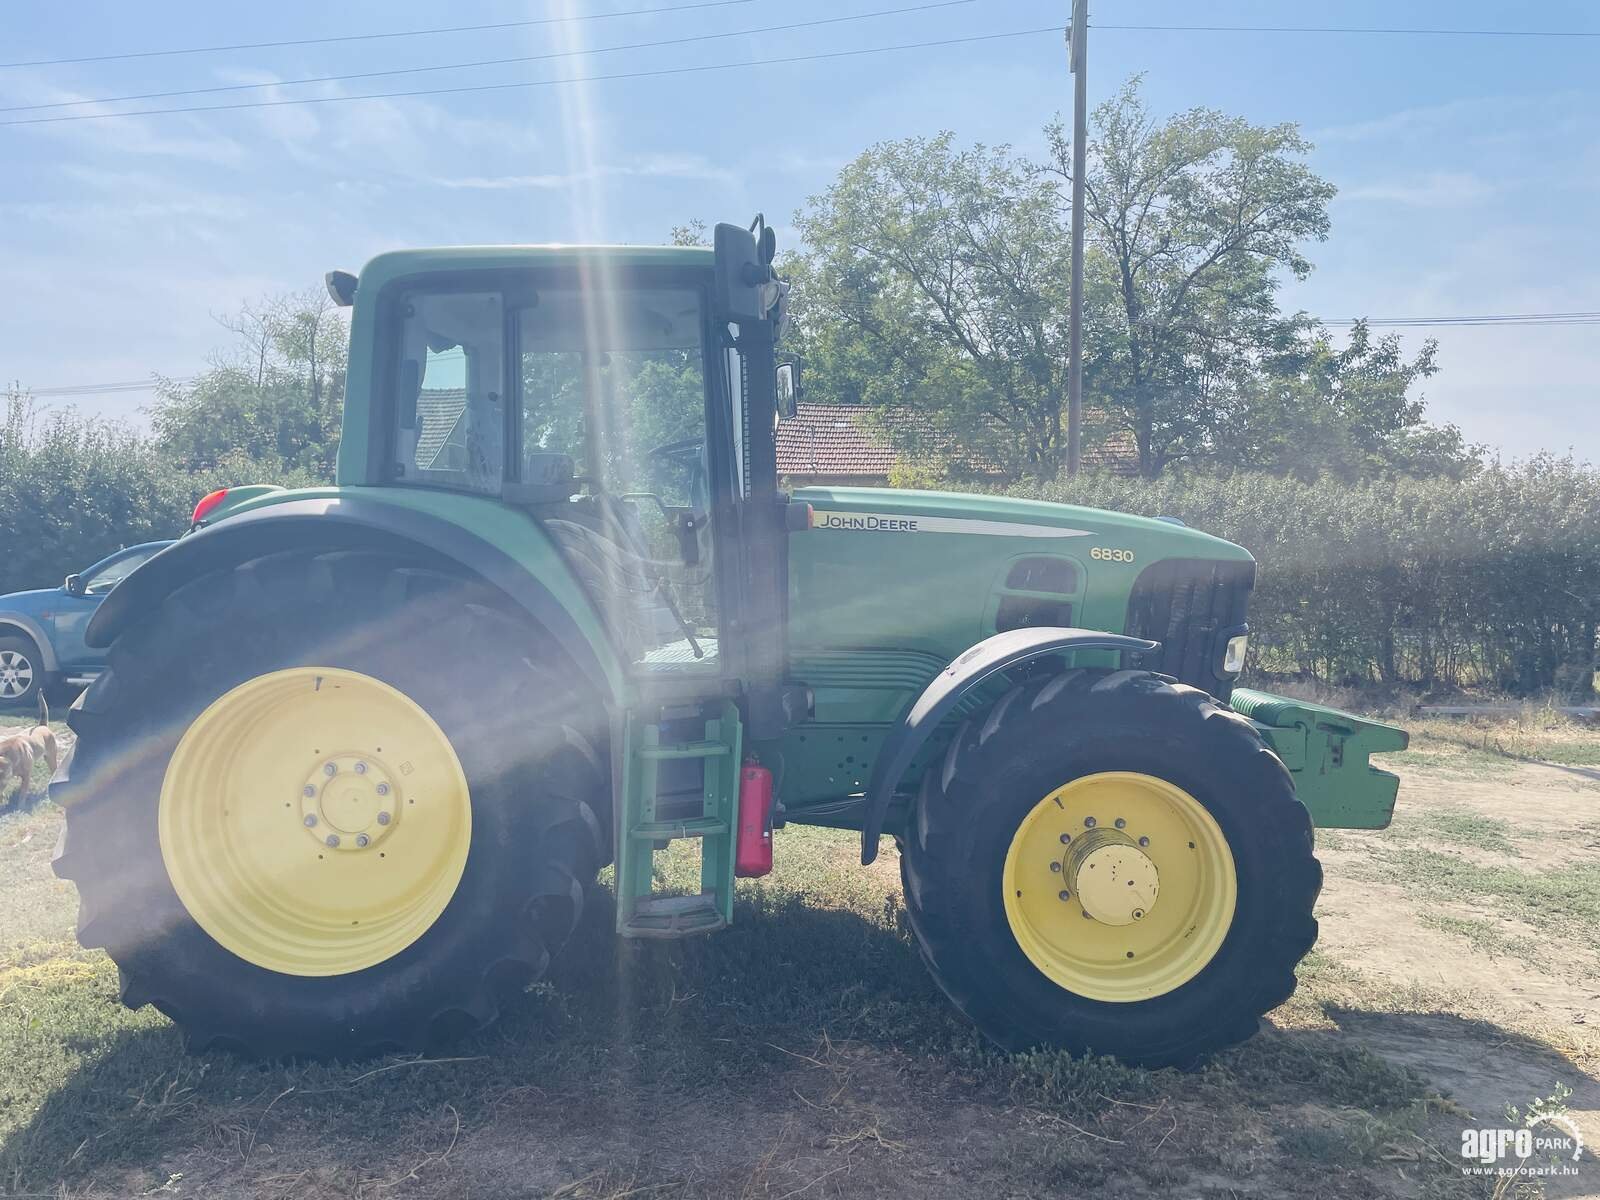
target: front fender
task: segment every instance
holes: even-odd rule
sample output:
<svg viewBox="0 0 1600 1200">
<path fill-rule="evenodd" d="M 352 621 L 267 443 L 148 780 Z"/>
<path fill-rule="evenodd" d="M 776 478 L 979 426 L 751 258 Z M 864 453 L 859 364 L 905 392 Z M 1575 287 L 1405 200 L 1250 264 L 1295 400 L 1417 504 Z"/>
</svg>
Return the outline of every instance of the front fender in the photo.
<svg viewBox="0 0 1600 1200">
<path fill-rule="evenodd" d="M 949 665 L 909 707 L 877 757 L 866 794 L 861 859 L 863 866 L 875 860 L 887 810 L 903 775 L 916 754 L 945 717 L 965 695 L 997 673 L 1043 655 L 1084 650 L 1111 650 L 1146 652 L 1156 649 L 1159 643 L 1117 634 L 1059 627 L 1029 627 L 1002 632 L 977 643 Z"/>
<path fill-rule="evenodd" d="M 466 499 L 445 512 L 461 519 L 423 510 L 414 504 L 340 492 L 327 492 L 253 506 L 190 534 L 148 560 L 113 589 L 91 619 L 85 635 L 89 646 L 106 647 L 134 620 L 192 578 L 279 551 L 367 548 L 416 553 L 477 575 L 526 612 L 552 636 L 601 695 L 614 698 L 621 682 L 616 655 L 556 550 L 529 519 L 519 542 L 482 537 L 467 522 L 478 516 L 500 520 L 518 516 L 496 506 L 494 513 L 478 513 Z"/>
</svg>

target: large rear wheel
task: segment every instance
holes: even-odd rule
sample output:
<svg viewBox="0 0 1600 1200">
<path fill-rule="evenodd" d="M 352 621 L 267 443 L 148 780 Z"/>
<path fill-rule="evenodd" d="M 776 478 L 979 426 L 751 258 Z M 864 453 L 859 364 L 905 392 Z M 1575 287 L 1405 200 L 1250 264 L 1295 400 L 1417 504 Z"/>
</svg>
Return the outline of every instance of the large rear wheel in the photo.
<svg viewBox="0 0 1600 1200">
<path fill-rule="evenodd" d="M 423 1048 L 494 1018 L 501 996 L 538 978 L 580 918 L 585 888 L 607 858 L 608 788 L 586 697 L 573 694 L 557 651 L 477 584 L 385 554 L 277 554 L 191 582 L 112 646 L 109 667 L 69 718 L 79 736 L 56 871 L 80 888 L 80 941 L 107 949 L 119 966 L 125 1003 L 152 1003 L 180 1024 L 194 1047 L 219 1044 L 254 1054 L 359 1055 L 391 1047 Z"/>
<path fill-rule="evenodd" d="M 960 729 L 943 761 L 928 769 L 901 860 L 907 907 L 925 959 L 946 994 L 992 1039 L 1011 1050 L 1046 1045 L 1111 1054 L 1144 1066 L 1185 1065 L 1254 1033 L 1261 1016 L 1293 993 L 1295 968 L 1317 936 L 1313 907 L 1321 882 L 1308 813 L 1295 797 L 1291 777 L 1247 722 L 1204 693 L 1145 672 L 1084 670 L 1019 687 Z"/>
</svg>

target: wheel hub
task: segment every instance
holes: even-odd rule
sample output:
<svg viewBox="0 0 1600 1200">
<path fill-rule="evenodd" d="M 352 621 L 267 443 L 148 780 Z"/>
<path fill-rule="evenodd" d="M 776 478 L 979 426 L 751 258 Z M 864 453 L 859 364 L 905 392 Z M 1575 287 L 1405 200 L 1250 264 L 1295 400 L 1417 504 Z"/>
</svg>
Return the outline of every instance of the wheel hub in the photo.
<svg viewBox="0 0 1600 1200">
<path fill-rule="evenodd" d="M 1107 925 L 1124 926 L 1143 919 L 1154 908 L 1159 890 L 1159 870 L 1154 862 L 1131 837 L 1115 829 L 1093 828 L 1070 844 L 1062 860 L 1062 873 L 1088 917 Z"/>
<path fill-rule="evenodd" d="M 327 976 L 357 972 L 398 954 L 424 934 L 446 909 L 464 872 L 471 842 L 471 801 L 465 773 L 446 734 L 416 701 L 376 677 L 334 667 L 296 667 L 256 676 L 217 698 L 184 732 L 166 768 L 158 816 L 162 858 L 175 892 L 197 924 L 231 953 L 266 969 L 292 975 Z"/>
<path fill-rule="evenodd" d="M 300 793 L 299 818 L 307 834 L 320 844 L 346 853 L 375 849 L 379 842 L 397 828 L 403 800 L 395 775 L 377 755 L 352 752 L 328 756 L 308 774 Z"/>
<path fill-rule="evenodd" d="M 1221 947 L 1232 923 L 1237 897 L 1237 875 L 1228 840 L 1205 805 L 1187 791 L 1161 777 L 1120 770 L 1077 777 L 1046 795 L 1022 818 L 1007 852 L 1001 875 L 1006 918 L 1018 948 L 1043 975 L 1073 994 L 1106 1002 L 1139 1002 L 1177 989 L 1202 971 Z"/>
<path fill-rule="evenodd" d="M 0 696 L 19 696 L 26 691 L 33 678 L 32 665 L 26 657 L 15 651 L 0 652 Z"/>
</svg>

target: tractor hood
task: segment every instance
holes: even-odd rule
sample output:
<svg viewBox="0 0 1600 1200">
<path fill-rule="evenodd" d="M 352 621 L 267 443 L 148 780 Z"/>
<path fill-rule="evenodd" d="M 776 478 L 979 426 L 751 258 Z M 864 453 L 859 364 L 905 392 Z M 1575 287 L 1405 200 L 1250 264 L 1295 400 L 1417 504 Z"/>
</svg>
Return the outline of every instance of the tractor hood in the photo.
<svg viewBox="0 0 1600 1200">
<path fill-rule="evenodd" d="M 817 528 L 894 533 L 959 532 L 979 536 L 1082 540 L 1088 536 L 1095 545 L 1083 547 L 1085 553 L 1099 543 L 1094 536 L 1124 535 L 1150 547 L 1156 558 L 1184 557 L 1247 561 L 1252 557 L 1242 547 L 1167 519 L 1150 518 L 1072 505 L 995 495 L 860 487 L 806 487 L 794 492 L 794 498 L 814 505 Z"/>
</svg>

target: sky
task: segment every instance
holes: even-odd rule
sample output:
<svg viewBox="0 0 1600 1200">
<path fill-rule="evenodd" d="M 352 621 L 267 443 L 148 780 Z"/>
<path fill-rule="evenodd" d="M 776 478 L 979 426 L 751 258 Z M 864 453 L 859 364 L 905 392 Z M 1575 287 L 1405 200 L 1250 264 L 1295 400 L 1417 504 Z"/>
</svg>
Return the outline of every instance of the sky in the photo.
<svg viewBox="0 0 1600 1200">
<path fill-rule="evenodd" d="M 950 130 L 960 139 L 1043 153 L 1042 127 L 1072 102 L 1060 33 L 989 37 L 1065 24 L 1069 0 L 971 0 L 927 8 L 928 0 L 722 0 L 477 0 L 218 5 L 212 0 L 80 0 L 70 5 L 10 5 L 0 17 L 0 64 L 512 22 L 548 22 L 480 31 L 0 68 L 0 121 L 312 97 L 326 103 L 0 126 L 0 379 L 33 389 L 44 402 L 143 424 L 149 392 L 123 389 L 60 399 L 50 389 L 194 375 L 229 338 L 216 319 L 251 299 L 318 286 L 328 268 L 356 269 L 376 252 L 406 246 L 520 242 L 661 242 L 686 219 L 746 221 L 761 210 L 791 246 L 793 213 L 872 142 Z M 1486 37 L 1112 29 L 1116 25 L 1300 25 L 1600 32 L 1600 6 L 1586 0 L 1541 0 L 1512 6 L 1465 0 L 1347 0 L 1336 7 L 1267 0 L 1091 0 L 1088 85 L 1091 106 L 1140 73 L 1153 112 L 1208 106 L 1261 123 L 1296 122 L 1315 145 L 1310 166 L 1338 187 L 1329 240 L 1307 248 L 1316 271 L 1283 289 L 1284 305 L 1327 319 L 1600 311 L 1600 37 Z M 1420 388 L 1430 415 L 1513 459 L 1545 449 L 1600 461 L 1600 325 L 1406 328 L 1407 349 L 1436 336 L 1441 372 Z M 538 61 L 292 85 L 291 80 L 553 54 Z M 21 108 L 202 87 L 236 90 L 108 105 Z M 451 87 L 484 90 L 354 101 L 348 95 Z M 988 39 L 823 59 L 838 52 L 977 37 Z"/>
</svg>

